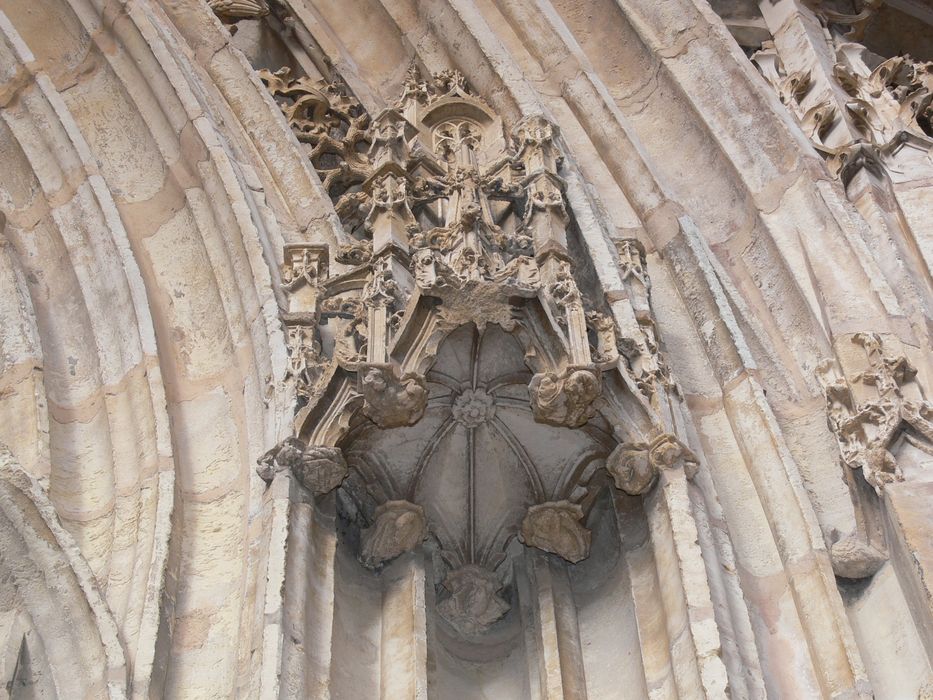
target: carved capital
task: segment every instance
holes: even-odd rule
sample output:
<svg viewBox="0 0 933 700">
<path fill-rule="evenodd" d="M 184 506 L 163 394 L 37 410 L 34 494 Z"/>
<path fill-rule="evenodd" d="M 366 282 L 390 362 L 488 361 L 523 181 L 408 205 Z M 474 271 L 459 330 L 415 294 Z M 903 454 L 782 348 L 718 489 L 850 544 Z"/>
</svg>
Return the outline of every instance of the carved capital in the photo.
<svg viewBox="0 0 933 700">
<path fill-rule="evenodd" d="M 428 393 L 424 378 L 414 373 L 407 373 L 401 376 L 392 365 L 367 364 L 360 367 L 358 373 L 358 390 L 364 399 L 363 413 L 383 429 L 412 425 L 422 417 L 426 406 Z"/>
<path fill-rule="evenodd" d="M 586 423 L 595 413 L 592 403 L 600 394 L 601 384 L 599 375 L 595 370 L 588 368 L 570 367 L 560 374 L 553 372 L 536 373 L 529 384 L 530 403 L 535 420 L 552 425 L 570 427 L 578 427 Z"/>
<path fill-rule="evenodd" d="M 682 465 L 688 478 L 692 478 L 695 474 L 697 465 L 697 457 L 674 436 L 669 434 L 662 434 L 650 442 L 624 443 L 615 448 L 606 461 L 606 469 L 613 478 L 617 488 L 632 496 L 646 494 L 654 484 L 660 471 Z"/>
<path fill-rule="evenodd" d="M 564 500 L 531 506 L 524 517 L 521 528 L 520 539 L 525 544 L 557 555 L 572 563 L 576 563 L 588 557 L 590 549 L 591 533 L 582 523 L 584 513 L 580 505 Z"/>
<path fill-rule="evenodd" d="M 426 522 L 423 510 L 420 506 L 404 500 L 386 501 L 376 509 L 373 524 L 362 531 L 360 561 L 369 568 L 375 568 L 417 547 L 424 539 L 427 533 Z"/>
</svg>

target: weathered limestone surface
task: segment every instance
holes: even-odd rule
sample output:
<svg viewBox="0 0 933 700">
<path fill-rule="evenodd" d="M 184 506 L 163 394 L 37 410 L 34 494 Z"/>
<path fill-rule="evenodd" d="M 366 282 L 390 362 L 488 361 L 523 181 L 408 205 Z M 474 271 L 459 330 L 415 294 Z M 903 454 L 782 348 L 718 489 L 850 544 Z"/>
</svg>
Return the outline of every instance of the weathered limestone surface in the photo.
<svg viewBox="0 0 933 700">
<path fill-rule="evenodd" d="M 933 688 L 933 8 L 912 0 L 0 0 L 0 698 L 313 698 L 317 699 L 928 698 Z"/>
</svg>

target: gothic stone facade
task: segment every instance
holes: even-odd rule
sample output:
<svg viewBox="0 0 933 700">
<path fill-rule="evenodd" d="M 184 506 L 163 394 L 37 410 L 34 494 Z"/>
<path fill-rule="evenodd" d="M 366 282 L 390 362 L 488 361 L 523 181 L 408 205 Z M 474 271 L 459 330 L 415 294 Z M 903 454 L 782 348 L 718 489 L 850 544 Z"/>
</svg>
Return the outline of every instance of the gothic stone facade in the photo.
<svg viewBox="0 0 933 700">
<path fill-rule="evenodd" d="M 933 5 L 918 0 L 0 0 L 0 698 L 300 698 L 348 700 L 868 699 L 933 699 L 933 98 Z"/>
</svg>

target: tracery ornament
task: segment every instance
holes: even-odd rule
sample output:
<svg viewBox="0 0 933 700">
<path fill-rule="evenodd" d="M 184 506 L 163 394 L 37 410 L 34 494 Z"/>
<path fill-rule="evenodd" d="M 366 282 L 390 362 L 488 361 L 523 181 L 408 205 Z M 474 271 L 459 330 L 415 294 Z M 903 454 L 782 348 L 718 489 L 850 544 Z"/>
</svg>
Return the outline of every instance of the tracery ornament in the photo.
<svg viewBox="0 0 933 700">
<path fill-rule="evenodd" d="M 836 437 L 843 463 L 849 467 L 860 471 L 869 485 L 880 495 L 887 484 L 904 480 L 903 472 L 891 450 L 893 444 L 905 428 L 911 428 L 921 440 L 914 441 L 918 448 L 933 455 L 933 405 L 920 397 L 914 381 L 916 370 L 905 355 L 887 354 L 880 336 L 875 333 L 857 333 L 851 340 L 864 349 L 869 368 L 847 380 L 837 369 L 835 363 L 828 361 L 821 365 L 818 374 L 826 396 L 828 422 Z M 918 398 L 908 398 L 904 391 L 908 386 Z M 867 395 L 862 387 L 872 387 Z"/>
</svg>

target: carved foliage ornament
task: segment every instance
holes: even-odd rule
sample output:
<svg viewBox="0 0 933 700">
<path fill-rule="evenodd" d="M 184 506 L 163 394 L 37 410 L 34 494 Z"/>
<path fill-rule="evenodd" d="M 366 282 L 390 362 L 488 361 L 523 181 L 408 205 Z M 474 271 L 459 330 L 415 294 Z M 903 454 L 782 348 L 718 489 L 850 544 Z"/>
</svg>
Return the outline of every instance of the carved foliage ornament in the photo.
<svg viewBox="0 0 933 700">
<path fill-rule="evenodd" d="M 530 401 L 534 417 L 538 421 L 557 426 L 578 427 L 587 422 L 595 413 L 593 403 L 600 393 L 600 379 L 597 372 L 588 368 L 569 368 L 561 373 L 549 372 L 535 374 L 529 386 Z"/>
<path fill-rule="evenodd" d="M 371 364 L 361 366 L 358 375 L 358 389 L 364 400 L 363 412 L 380 427 L 385 429 L 415 424 L 424 413 L 428 394 L 424 377 L 413 373 L 399 374 L 397 369 L 390 365 L 379 365 Z"/>
</svg>

